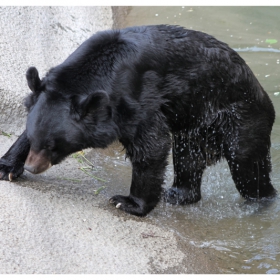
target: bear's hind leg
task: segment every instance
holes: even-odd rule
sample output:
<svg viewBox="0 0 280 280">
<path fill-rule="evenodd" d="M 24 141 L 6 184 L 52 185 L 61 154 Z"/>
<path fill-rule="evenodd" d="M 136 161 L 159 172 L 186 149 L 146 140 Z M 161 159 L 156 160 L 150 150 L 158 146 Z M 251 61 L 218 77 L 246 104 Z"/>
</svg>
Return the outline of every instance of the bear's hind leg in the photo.
<svg viewBox="0 0 280 280">
<path fill-rule="evenodd" d="M 247 160 L 240 160 L 237 158 L 226 157 L 227 160 L 230 167 L 231 173 L 237 189 L 243 198 L 250 200 L 258 200 L 264 198 L 272 198 L 276 196 L 277 192 L 272 185 L 269 174 L 271 170 L 271 164 L 270 157 L 268 154 L 264 159 L 260 160 L 252 161 L 249 156 Z"/>
<path fill-rule="evenodd" d="M 203 173 L 206 167 L 206 162 L 205 157 L 199 147 L 188 138 L 187 135 L 182 132 L 178 132 L 173 134 L 173 154 L 174 176 L 174 181 L 173 185 L 170 189 L 166 191 L 165 196 L 165 201 L 172 204 L 181 204 L 181 205 L 194 203 L 199 201 L 201 198 L 201 182 Z"/>
</svg>

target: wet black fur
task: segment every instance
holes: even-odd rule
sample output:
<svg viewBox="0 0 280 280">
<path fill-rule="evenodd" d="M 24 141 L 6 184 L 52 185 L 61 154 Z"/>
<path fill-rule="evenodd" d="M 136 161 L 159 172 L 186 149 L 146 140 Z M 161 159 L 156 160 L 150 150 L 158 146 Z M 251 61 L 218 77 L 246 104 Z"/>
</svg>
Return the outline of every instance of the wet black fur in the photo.
<svg viewBox="0 0 280 280">
<path fill-rule="evenodd" d="M 22 173 L 22 168 L 30 147 L 37 151 L 45 149 L 51 158 L 53 164 L 57 164 L 71 153 L 89 147 L 104 148 L 117 139 L 122 143 L 133 166 L 132 182 L 129 196 L 114 196 L 110 201 L 125 211 L 135 215 L 144 216 L 155 207 L 160 199 L 168 153 L 172 142 L 174 166 L 174 184 L 165 195 L 166 202 L 182 204 L 196 202 L 201 198 L 200 188 L 203 171 L 207 166 L 223 158 L 227 159 L 233 179 L 240 194 L 247 199 L 256 199 L 275 196 L 276 192 L 271 183 L 269 175 L 271 170 L 270 151 L 270 136 L 275 114 L 272 102 L 242 58 L 227 45 L 204 33 L 175 26 L 160 25 L 136 27 L 115 31 L 98 32 L 86 41 L 60 65 L 51 69 L 41 81 L 35 68 L 30 68 L 27 73 L 28 85 L 32 91 L 25 103 L 29 112 L 26 130 L 0 161 L 0 178 L 7 179 L 10 171 L 16 177 Z"/>
</svg>

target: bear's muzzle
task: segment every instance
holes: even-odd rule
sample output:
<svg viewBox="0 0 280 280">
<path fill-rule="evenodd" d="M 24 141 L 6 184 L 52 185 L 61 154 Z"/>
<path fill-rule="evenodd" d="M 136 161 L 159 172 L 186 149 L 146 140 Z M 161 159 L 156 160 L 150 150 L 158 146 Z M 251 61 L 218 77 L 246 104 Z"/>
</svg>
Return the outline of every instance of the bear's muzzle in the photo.
<svg viewBox="0 0 280 280">
<path fill-rule="evenodd" d="M 36 152 L 31 149 L 30 149 L 29 153 L 25 162 L 24 169 L 34 174 L 38 174 L 43 172 L 50 168 L 52 166 L 51 161 L 48 155 L 46 150 L 44 150 L 44 149 L 38 152 Z"/>
</svg>

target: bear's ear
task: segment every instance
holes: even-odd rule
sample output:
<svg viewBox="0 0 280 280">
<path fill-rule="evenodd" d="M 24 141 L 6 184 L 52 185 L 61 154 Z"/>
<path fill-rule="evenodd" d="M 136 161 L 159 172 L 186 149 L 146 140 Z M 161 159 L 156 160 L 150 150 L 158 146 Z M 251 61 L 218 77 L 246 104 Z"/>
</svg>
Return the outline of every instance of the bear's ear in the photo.
<svg viewBox="0 0 280 280">
<path fill-rule="evenodd" d="M 77 107 L 80 117 L 82 118 L 88 114 L 88 113 L 97 109 L 105 106 L 109 104 L 109 97 L 106 91 L 99 90 L 90 94 L 86 97 L 78 101 L 78 104 L 76 104 L 76 109 Z"/>
<path fill-rule="evenodd" d="M 40 91 L 41 85 L 41 81 L 39 77 L 38 71 L 35 67 L 31 67 L 27 70 L 26 75 L 26 77 L 28 85 L 30 89 L 33 93 L 38 93 Z"/>
</svg>

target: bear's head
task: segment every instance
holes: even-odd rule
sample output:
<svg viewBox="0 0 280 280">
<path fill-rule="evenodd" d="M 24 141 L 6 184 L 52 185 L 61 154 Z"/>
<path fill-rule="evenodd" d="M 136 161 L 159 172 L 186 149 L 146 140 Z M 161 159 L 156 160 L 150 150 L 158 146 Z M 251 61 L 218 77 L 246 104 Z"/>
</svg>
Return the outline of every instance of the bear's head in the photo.
<svg viewBox="0 0 280 280">
<path fill-rule="evenodd" d="M 32 92 L 25 100 L 25 105 L 28 111 L 26 130 L 27 137 L 30 143 L 30 151 L 26 160 L 24 168 L 29 171 L 35 174 L 41 173 L 53 165 L 57 164 L 70 154 L 89 147 L 98 148 L 104 148 L 114 141 L 117 136 L 117 131 L 112 118 L 112 111 L 108 94 L 102 90 L 94 90 L 80 94 L 74 94 L 68 91 L 67 87 L 59 85 L 59 82 L 47 79 L 40 80 L 38 72 L 34 66 L 28 69 L 26 76 L 28 85 Z"/>
</svg>

